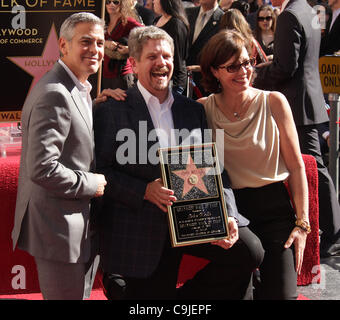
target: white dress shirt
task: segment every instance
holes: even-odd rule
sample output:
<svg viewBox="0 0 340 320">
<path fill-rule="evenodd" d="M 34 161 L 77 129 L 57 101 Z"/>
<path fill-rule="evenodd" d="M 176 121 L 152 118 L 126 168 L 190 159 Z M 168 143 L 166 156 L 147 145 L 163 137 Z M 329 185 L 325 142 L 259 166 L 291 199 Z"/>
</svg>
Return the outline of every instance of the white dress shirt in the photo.
<svg viewBox="0 0 340 320">
<path fill-rule="evenodd" d="M 331 30 L 332 27 L 337 17 L 339 16 L 340 12 L 340 8 L 332 12 L 332 19 L 329 30 Z"/>
<path fill-rule="evenodd" d="M 286 0 L 282 3 L 281 8 L 281 12 L 279 13 L 283 13 L 282 12 L 285 8 L 290 0 Z"/>
<path fill-rule="evenodd" d="M 167 99 L 162 103 L 160 103 L 158 98 L 154 96 L 147 90 L 143 86 L 138 80 L 137 82 L 137 86 L 141 93 L 145 101 L 154 125 L 159 142 L 161 147 L 163 148 L 176 145 L 175 140 L 173 118 L 171 109 L 174 99 L 171 91 L 169 88 L 169 93 Z"/>
<path fill-rule="evenodd" d="M 85 106 L 87 107 L 86 110 L 88 113 L 90 121 L 91 127 L 93 122 L 92 109 L 92 99 L 90 93 L 92 89 L 92 85 L 86 80 L 85 84 L 81 83 L 77 77 L 74 74 L 60 58 L 58 61 L 63 67 L 68 74 L 74 82 L 78 90 L 79 90 L 80 96 Z"/>
</svg>

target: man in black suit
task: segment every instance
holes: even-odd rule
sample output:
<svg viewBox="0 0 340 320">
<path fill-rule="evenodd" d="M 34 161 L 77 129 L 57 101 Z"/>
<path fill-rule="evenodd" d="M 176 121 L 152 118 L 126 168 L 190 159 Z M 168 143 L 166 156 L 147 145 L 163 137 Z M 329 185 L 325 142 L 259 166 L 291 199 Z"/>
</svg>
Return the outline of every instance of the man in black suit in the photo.
<svg viewBox="0 0 340 320">
<path fill-rule="evenodd" d="M 246 227 L 238 228 L 234 218 L 229 218 L 230 239 L 204 244 L 175 248 L 171 248 L 167 219 L 167 206 L 176 200 L 173 191 L 164 187 L 160 178 L 161 171 L 156 151 L 159 146 L 165 147 L 173 144 L 174 138 L 180 140 L 175 144 L 182 143 L 190 133 L 199 131 L 202 135 L 207 125 L 204 110 L 202 105 L 170 90 L 169 85 L 173 70 L 173 39 L 164 31 L 154 26 L 134 28 L 129 37 L 130 57 L 134 71 L 138 77 L 137 85 L 128 90 L 125 101 L 108 100 L 97 109 L 94 120 L 97 168 L 108 179 L 101 209 L 97 214 L 101 239 L 100 252 L 104 276 L 103 281 L 108 299 L 176 299 L 176 286 L 178 270 L 183 252 L 210 259 L 210 263 L 182 287 L 180 297 L 214 299 L 252 299 L 251 273 L 263 259 L 263 249 L 257 237 Z M 232 191 L 225 189 L 229 216 L 238 216 L 238 220 L 242 222 L 242 217 L 237 213 Z M 179 130 L 183 132 L 185 128 L 183 137 L 178 136 Z M 202 142 L 199 138 L 196 142 Z"/>
<path fill-rule="evenodd" d="M 327 25 L 326 31 L 324 36 L 322 37 L 320 49 L 320 56 L 331 55 L 340 50 L 340 0 L 328 0 L 328 4 L 332 10 L 332 19 L 329 19 L 329 23 Z"/>
<path fill-rule="evenodd" d="M 195 66 L 199 65 L 199 56 L 200 52 L 209 39 L 219 31 L 219 22 L 221 18 L 224 13 L 222 9 L 218 6 L 218 0 L 200 0 L 200 6 L 194 7 L 186 8 L 186 12 L 189 23 L 190 28 L 189 37 L 189 50 L 188 57 L 186 61 L 186 66 L 187 64 L 189 70 L 192 69 L 190 66 Z M 193 79 L 195 83 L 198 87 L 203 95 L 205 95 L 205 92 L 203 88 L 200 84 L 201 77 L 200 72 L 193 72 Z"/>
<path fill-rule="evenodd" d="M 340 249 L 339 239 L 340 233 L 340 210 L 334 186 L 328 171 L 323 162 L 320 147 L 317 125 L 329 121 L 327 113 L 320 80 L 318 64 L 321 33 L 320 29 L 315 27 L 312 22 L 316 19 L 316 14 L 305 0 L 273 0 L 272 5 L 277 6 L 284 5 L 278 18 L 274 41 L 274 54 L 273 61 L 262 68 L 258 68 L 258 73 L 254 83 L 254 87 L 281 91 L 290 103 L 299 137 L 301 153 L 313 155 L 316 159 L 318 167 L 319 183 L 319 215 L 320 229 L 322 230 L 320 250 L 321 256 L 324 257 L 338 253 Z"/>
</svg>

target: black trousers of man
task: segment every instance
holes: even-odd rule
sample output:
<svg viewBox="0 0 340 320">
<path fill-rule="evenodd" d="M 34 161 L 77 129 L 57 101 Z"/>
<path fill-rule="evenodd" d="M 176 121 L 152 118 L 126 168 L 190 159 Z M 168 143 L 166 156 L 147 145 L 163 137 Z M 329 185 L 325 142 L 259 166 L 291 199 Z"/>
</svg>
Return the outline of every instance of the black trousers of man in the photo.
<svg viewBox="0 0 340 320">
<path fill-rule="evenodd" d="M 141 279 L 119 276 L 121 275 L 105 275 L 103 280 L 106 290 L 108 299 L 117 300 L 157 300 L 190 299 L 231 300 L 238 300 L 242 299 L 249 300 L 253 299 L 252 276 L 252 272 L 259 266 L 263 259 L 264 253 L 262 246 L 258 238 L 246 227 L 243 227 L 238 229 L 240 238 L 232 248 L 226 250 L 216 245 L 206 244 L 195 245 L 175 248 L 171 248 L 170 242 L 166 243 L 163 253 L 158 266 L 151 276 L 147 278 Z M 204 268 L 197 272 L 193 279 L 187 281 L 181 288 L 176 290 L 176 286 L 179 268 L 182 256 L 184 253 L 204 258 L 210 261 Z"/>
</svg>

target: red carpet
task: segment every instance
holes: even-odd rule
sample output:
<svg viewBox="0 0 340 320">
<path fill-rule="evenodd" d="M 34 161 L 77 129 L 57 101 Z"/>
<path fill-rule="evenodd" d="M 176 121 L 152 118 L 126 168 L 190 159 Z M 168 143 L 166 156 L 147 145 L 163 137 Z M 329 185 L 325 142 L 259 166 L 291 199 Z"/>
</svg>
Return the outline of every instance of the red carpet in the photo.
<svg viewBox="0 0 340 320">
<path fill-rule="evenodd" d="M 0 295 L 0 300 L 3 299 L 9 299 L 28 300 L 43 300 L 42 297 L 41 293 L 32 293 L 31 294 L 27 294 L 7 295 Z M 107 300 L 102 290 L 103 289 L 95 289 L 93 290 L 92 290 L 90 298 L 87 300 Z M 311 300 L 306 297 L 300 294 L 299 295 L 297 299 L 298 300 Z"/>
<path fill-rule="evenodd" d="M 9 299 L 28 300 L 43 300 L 42 295 L 41 293 L 31 293 L 30 294 L 26 294 L 6 295 L 0 295 L 0 300 L 3 299 Z M 103 289 L 95 289 L 93 290 L 92 290 L 90 298 L 87 300 L 107 300 L 102 290 Z"/>
</svg>

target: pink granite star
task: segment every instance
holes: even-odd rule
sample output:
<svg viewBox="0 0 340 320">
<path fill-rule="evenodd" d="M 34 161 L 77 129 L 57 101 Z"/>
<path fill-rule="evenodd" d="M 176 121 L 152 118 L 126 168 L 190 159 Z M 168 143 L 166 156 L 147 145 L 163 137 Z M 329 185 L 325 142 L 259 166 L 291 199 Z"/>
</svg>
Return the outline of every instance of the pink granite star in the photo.
<svg viewBox="0 0 340 320">
<path fill-rule="evenodd" d="M 182 193 L 182 198 L 194 187 L 198 188 L 198 189 L 207 194 L 208 194 L 208 192 L 204 183 L 202 179 L 207 173 L 211 168 L 208 167 L 204 168 L 197 168 L 191 156 L 191 154 L 189 154 L 186 169 L 173 171 L 173 173 L 177 175 L 179 177 L 184 180 L 183 192 Z"/>
<path fill-rule="evenodd" d="M 44 47 L 43 52 L 41 56 L 6 57 L 11 61 L 18 66 L 31 75 L 33 78 L 29 91 L 33 88 L 36 83 L 40 80 L 47 71 L 51 70 L 54 64 L 59 58 L 59 48 L 58 39 L 56 31 L 54 24 L 53 24 L 50 31 Z"/>
</svg>

